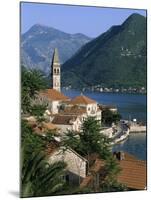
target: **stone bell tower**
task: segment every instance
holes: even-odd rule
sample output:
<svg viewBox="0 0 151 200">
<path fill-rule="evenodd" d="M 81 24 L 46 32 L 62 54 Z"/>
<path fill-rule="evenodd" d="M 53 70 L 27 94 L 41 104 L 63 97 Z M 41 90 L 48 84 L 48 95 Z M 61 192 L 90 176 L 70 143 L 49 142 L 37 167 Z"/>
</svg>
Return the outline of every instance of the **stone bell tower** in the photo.
<svg viewBox="0 0 151 200">
<path fill-rule="evenodd" d="M 59 59 L 58 52 L 57 48 L 55 48 L 52 60 L 51 71 L 52 84 L 52 88 L 60 92 L 61 90 L 61 82 L 60 84 L 61 80 L 60 81 L 61 77 L 60 64 Z"/>
</svg>

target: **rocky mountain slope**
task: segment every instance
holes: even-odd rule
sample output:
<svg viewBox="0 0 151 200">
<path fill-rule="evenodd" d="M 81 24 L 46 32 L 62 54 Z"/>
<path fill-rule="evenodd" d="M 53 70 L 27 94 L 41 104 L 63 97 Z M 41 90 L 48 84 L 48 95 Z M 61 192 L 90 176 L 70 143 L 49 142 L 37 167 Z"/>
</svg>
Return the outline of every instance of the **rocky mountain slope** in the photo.
<svg viewBox="0 0 151 200">
<path fill-rule="evenodd" d="M 56 29 L 38 24 L 37 24 L 33 26 L 27 31 L 27 32 L 21 35 L 21 64 L 28 68 L 34 68 L 39 69 L 45 72 L 45 73 L 49 73 L 50 71 L 50 66 L 54 48 L 58 48 L 61 63 L 63 63 L 67 60 L 82 46 L 91 40 L 92 39 L 80 33 L 74 34 L 69 34 Z"/>
</svg>

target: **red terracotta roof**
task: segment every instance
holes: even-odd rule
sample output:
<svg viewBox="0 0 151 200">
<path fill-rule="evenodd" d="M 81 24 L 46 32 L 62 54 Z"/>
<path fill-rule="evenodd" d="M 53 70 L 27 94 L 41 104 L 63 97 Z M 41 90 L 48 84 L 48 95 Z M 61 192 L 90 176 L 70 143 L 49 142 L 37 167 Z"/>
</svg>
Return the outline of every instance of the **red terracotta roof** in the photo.
<svg viewBox="0 0 151 200">
<path fill-rule="evenodd" d="M 142 189 L 142 190 L 146 188 L 147 183 L 146 182 L 146 162 L 141 160 L 138 160 L 134 157 L 129 154 L 125 153 L 125 157 L 124 159 L 119 161 L 120 166 L 122 170 L 121 171 L 118 177 L 118 181 L 126 185 L 127 185 L 128 188 L 138 189 Z"/>
<path fill-rule="evenodd" d="M 69 100 L 69 97 L 66 96 L 62 93 L 54 89 L 48 89 L 41 91 L 39 94 L 46 97 L 50 100 L 54 100 L 63 101 Z"/>
<path fill-rule="evenodd" d="M 128 188 L 135 189 L 145 190 L 147 184 L 146 181 L 146 163 L 145 161 L 137 160 L 134 156 L 127 153 L 124 153 L 124 158 L 123 160 L 119 160 L 119 164 L 121 168 L 121 171 L 117 178 L 118 182 L 119 182 L 126 185 Z M 90 175 L 85 178 L 80 185 L 80 188 L 86 187 L 93 183 L 93 179 L 94 179 L 93 173 L 96 174 L 94 173 L 100 172 L 104 170 L 103 168 L 105 163 L 101 160 L 100 159 L 96 159 L 95 163 L 92 166 L 89 171 L 90 171 Z"/>
<path fill-rule="evenodd" d="M 84 105 L 98 103 L 96 101 L 87 97 L 83 95 L 79 95 L 81 96 L 78 96 L 71 100 L 69 103 L 73 105 L 84 104 Z"/>
<path fill-rule="evenodd" d="M 53 124 L 59 124 L 68 125 L 72 125 L 72 121 L 74 121 L 78 118 L 77 117 L 76 115 L 70 115 L 72 116 L 66 115 L 56 115 L 52 121 Z"/>
<path fill-rule="evenodd" d="M 85 113 L 86 113 L 86 108 L 82 108 L 77 106 L 78 105 L 73 105 L 75 106 L 65 108 L 65 110 L 61 111 L 61 114 L 68 115 L 73 115 L 78 114 L 76 115 L 81 115 Z"/>
</svg>

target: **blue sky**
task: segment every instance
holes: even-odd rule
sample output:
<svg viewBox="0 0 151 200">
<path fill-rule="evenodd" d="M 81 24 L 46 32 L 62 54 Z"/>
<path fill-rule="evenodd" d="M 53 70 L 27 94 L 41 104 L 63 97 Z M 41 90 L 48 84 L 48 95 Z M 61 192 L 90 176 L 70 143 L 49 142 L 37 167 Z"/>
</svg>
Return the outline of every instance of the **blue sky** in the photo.
<svg viewBox="0 0 151 200">
<path fill-rule="evenodd" d="M 28 3 L 21 3 L 21 31 L 22 33 L 27 32 L 29 28 L 35 24 L 40 24 L 49 26 L 60 30 L 69 33 L 82 33 L 86 35 L 91 37 L 95 37 L 106 31 L 108 29 L 113 25 L 117 25 L 122 23 L 127 17 L 133 13 L 138 13 L 142 15 L 146 16 L 146 11 L 144 10 L 125 9 L 111 8 L 94 7 L 78 6 L 60 5 L 50 4 Z"/>
</svg>

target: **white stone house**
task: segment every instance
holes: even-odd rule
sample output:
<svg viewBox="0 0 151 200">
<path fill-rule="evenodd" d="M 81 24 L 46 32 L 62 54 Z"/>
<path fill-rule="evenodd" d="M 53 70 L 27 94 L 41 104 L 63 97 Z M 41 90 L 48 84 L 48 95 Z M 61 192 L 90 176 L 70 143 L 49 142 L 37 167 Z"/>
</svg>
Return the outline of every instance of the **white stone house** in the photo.
<svg viewBox="0 0 151 200">
<path fill-rule="evenodd" d="M 79 132 L 81 127 L 81 123 L 82 125 L 80 118 L 76 115 L 59 115 L 61 114 L 57 115 L 53 117 L 51 122 L 59 129 L 62 134 L 68 131 L 68 130 L 75 131 Z"/>
<path fill-rule="evenodd" d="M 77 106 L 81 108 L 81 109 L 85 109 L 86 118 L 87 117 L 89 116 L 96 117 L 97 120 L 100 120 L 101 123 L 102 113 L 101 115 L 102 111 L 99 108 L 97 102 L 94 100 L 87 97 L 83 95 L 79 95 L 81 96 L 78 96 L 74 98 L 70 101 L 69 102 L 68 106 L 70 107 L 75 106 Z"/>
<path fill-rule="evenodd" d="M 67 164 L 66 171 L 66 180 L 69 184 L 78 185 L 79 185 L 82 180 L 87 176 L 87 160 L 72 149 L 70 148 L 65 149 L 64 147 L 58 147 L 60 148 L 56 148 L 52 153 L 48 155 L 48 163 L 52 164 L 53 163 L 59 161 L 63 161 Z"/>
<path fill-rule="evenodd" d="M 47 112 L 48 114 L 48 110 L 51 114 L 57 114 L 59 112 L 60 106 L 62 106 L 66 104 L 70 99 L 67 97 L 62 93 L 54 89 L 48 89 L 44 90 L 40 92 L 39 93 L 36 100 L 38 104 L 39 103 L 42 103 L 47 105 Z"/>
</svg>

